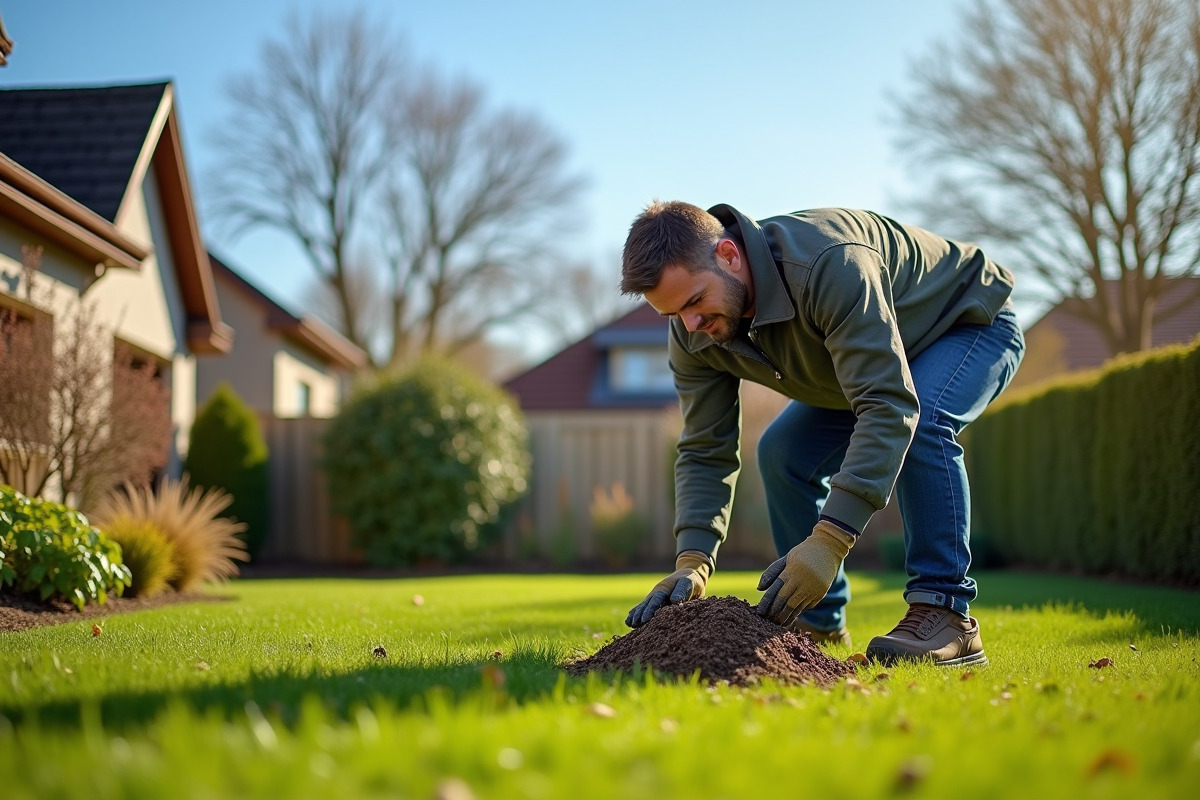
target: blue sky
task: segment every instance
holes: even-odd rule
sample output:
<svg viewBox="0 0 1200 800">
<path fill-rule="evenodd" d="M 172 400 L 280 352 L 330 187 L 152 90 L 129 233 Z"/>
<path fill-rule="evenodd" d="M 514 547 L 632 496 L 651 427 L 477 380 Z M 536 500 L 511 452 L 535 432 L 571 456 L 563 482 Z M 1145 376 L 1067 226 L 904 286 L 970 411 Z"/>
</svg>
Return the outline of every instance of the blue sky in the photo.
<svg viewBox="0 0 1200 800">
<path fill-rule="evenodd" d="M 607 0 L 601 3 L 440 0 L 416 3 L 380 0 L 358 4 L 406 37 L 416 57 L 481 84 L 494 102 L 538 113 L 569 145 L 574 169 L 589 180 L 579 208 L 587 216 L 565 244 L 573 254 L 612 269 L 615 287 L 618 254 L 630 221 L 651 199 L 682 199 L 704 206 L 727 201 L 755 218 L 807 207 L 840 205 L 869 208 L 907 220 L 900 199 L 919 190 L 896 145 L 887 95 L 909 90 L 908 64 L 951 38 L 970 0 L 862 0 L 850 3 L 807 0 L 732 3 Z M 223 240 L 206 220 L 204 174 L 215 161 L 208 134 L 225 116 L 224 82 L 232 75 L 254 69 L 262 40 L 278 31 L 290 10 L 335 6 L 326 0 L 0 0 L 0 15 L 16 45 L 8 67 L 0 69 L 0 85 L 80 85 L 172 79 L 176 85 L 185 148 L 203 227 L 211 245 L 268 293 L 296 309 L 312 273 L 295 246 L 278 234 L 254 233 Z"/>
</svg>

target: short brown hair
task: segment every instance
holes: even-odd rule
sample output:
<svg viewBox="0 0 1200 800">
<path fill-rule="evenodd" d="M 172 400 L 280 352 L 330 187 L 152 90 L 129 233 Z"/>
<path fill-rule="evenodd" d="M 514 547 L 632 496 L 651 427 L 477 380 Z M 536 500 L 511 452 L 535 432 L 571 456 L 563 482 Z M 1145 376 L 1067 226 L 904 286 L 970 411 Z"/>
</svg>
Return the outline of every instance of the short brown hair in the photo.
<svg viewBox="0 0 1200 800">
<path fill-rule="evenodd" d="M 725 229 L 715 217 L 699 207 L 679 201 L 662 202 L 655 200 L 632 223 L 623 251 L 620 290 L 624 295 L 641 295 L 657 286 L 662 276 L 663 269 L 669 265 L 683 266 L 690 272 L 716 268 L 715 249 L 718 242 L 725 234 Z"/>
</svg>

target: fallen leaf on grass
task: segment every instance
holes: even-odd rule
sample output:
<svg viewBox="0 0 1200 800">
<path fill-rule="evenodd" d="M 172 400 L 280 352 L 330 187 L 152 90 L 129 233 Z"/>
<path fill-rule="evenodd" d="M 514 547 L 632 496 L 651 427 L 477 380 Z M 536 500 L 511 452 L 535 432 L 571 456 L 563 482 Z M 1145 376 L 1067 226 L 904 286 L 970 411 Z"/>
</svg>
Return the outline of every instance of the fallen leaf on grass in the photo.
<svg viewBox="0 0 1200 800">
<path fill-rule="evenodd" d="M 484 685 L 493 689 L 502 689 L 506 683 L 506 676 L 504 670 L 493 664 L 486 664 L 481 671 L 481 675 Z"/>
<path fill-rule="evenodd" d="M 1113 666 L 1115 663 L 1111 658 L 1103 657 L 1089 663 L 1089 668 L 1101 669 Z"/>
<path fill-rule="evenodd" d="M 1127 752 L 1114 748 L 1109 748 L 1098 754 L 1088 766 L 1085 773 L 1087 777 L 1093 778 L 1102 772 L 1111 770 L 1127 775 L 1134 772 L 1137 765 L 1135 759 Z"/>
<path fill-rule="evenodd" d="M 615 709 L 603 703 L 597 702 L 593 702 L 585 708 L 586 713 L 595 716 L 603 718 L 614 718 L 617 713 Z"/>
<path fill-rule="evenodd" d="M 868 659 L 864 653 L 854 653 L 847 658 L 846 661 L 853 664 L 864 664 L 868 663 Z"/>
<path fill-rule="evenodd" d="M 196 662 L 195 667 L 198 671 L 208 671 L 210 668 L 208 664 L 205 661 L 201 660 Z"/>
<path fill-rule="evenodd" d="M 102 635 L 103 630 L 101 626 L 97 624 L 93 624 L 92 629 L 92 633 L 93 637 L 98 637 Z"/>
<path fill-rule="evenodd" d="M 926 757 L 917 756 L 901 764 L 897 772 L 894 783 L 894 789 L 896 793 L 910 791 L 923 781 L 930 771 L 930 760 Z"/>
<path fill-rule="evenodd" d="M 475 796 L 470 787 L 465 781 L 457 778 L 449 778 L 440 782 L 435 791 L 435 800 L 475 800 Z"/>
<path fill-rule="evenodd" d="M 388 654 L 384 646 L 380 645 L 375 647 L 372 652 L 375 657 L 381 659 L 386 659 Z"/>
<path fill-rule="evenodd" d="M 418 606 L 418 607 L 423 606 L 425 601 L 422 595 L 418 594 L 413 594 L 412 601 L 413 605 Z"/>
<path fill-rule="evenodd" d="M 974 672 L 970 670 L 965 670 L 960 677 L 960 681 L 965 681 L 969 680 L 974 677 Z"/>
<path fill-rule="evenodd" d="M 891 674 L 887 672 L 881 672 L 874 677 L 874 682 L 881 682 L 889 680 L 891 676 Z"/>
</svg>

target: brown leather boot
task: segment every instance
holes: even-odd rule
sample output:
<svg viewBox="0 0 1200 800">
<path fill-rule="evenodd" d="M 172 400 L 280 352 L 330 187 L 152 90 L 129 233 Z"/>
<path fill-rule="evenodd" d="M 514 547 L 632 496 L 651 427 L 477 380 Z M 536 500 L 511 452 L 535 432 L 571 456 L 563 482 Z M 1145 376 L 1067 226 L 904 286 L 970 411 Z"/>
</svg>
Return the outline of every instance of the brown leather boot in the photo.
<svg viewBox="0 0 1200 800">
<path fill-rule="evenodd" d="M 930 661 L 939 666 L 986 665 L 988 661 L 984 652 L 977 620 L 972 618 L 967 619 L 949 609 L 922 603 L 910 604 L 905 616 L 892 631 L 885 635 L 873 637 L 867 648 L 866 657 L 888 665 L 900 660 Z"/>
<path fill-rule="evenodd" d="M 847 628 L 843 626 L 839 629 L 830 631 L 817 629 L 804 622 L 801 618 L 797 617 L 790 626 L 792 630 L 798 634 L 807 633 L 812 640 L 819 645 L 840 644 L 851 646 L 851 638 Z"/>
</svg>

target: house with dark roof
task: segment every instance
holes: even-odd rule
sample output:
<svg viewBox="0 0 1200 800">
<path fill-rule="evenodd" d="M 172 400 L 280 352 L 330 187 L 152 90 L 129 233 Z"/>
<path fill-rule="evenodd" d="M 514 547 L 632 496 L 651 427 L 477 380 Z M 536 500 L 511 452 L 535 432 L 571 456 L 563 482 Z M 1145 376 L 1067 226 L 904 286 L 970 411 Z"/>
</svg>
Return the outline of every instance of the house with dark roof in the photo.
<svg viewBox="0 0 1200 800">
<path fill-rule="evenodd" d="M 533 455 L 532 487 L 517 518 L 514 546 L 526 553 L 554 553 L 561 561 L 596 557 L 598 548 L 593 536 L 592 511 L 598 492 L 608 497 L 621 491 L 631 500 L 633 510 L 649 524 L 650 534 L 640 554 L 663 557 L 675 551 L 671 540 L 674 448 L 679 431 L 678 404 L 667 360 L 667 320 L 645 303 L 506 382 L 503 387 L 516 398 L 527 418 Z"/>
<path fill-rule="evenodd" d="M 293 314 L 220 259 L 209 253 L 221 314 L 238 332 L 238 346 L 228 353 L 201 356 L 197 361 L 197 397 L 202 406 L 221 381 L 227 381 L 243 401 L 263 418 L 332 417 L 339 408 L 353 374 L 367 365 L 367 356 L 362 350 L 314 316 Z"/>
<path fill-rule="evenodd" d="M 1025 333 L 1027 349 L 1023 362 L 1014 379 L 1012 389 L 1027 386 L 1064 374 L 1098 367 L 1113 356 L 1101 333 L 1083 317 L 1078 308 L 1079 299 L 1067 298 L 1047 311 L 1040 319 L 1028 327 Z M 1192 342 L 1200 333 L 1200 275 L 1171 279 L 1164 294 L 1157 303 L 1157 313 L 1152 325 L 1151 338 L 1153 347 Z M 1113 280 L 1106 286 L 1114 298 L 1120 286 Z"/>
<path fill-rule="evenodd" d="M 230 351 L 234 331 L 222 320 L 209 259 L 199 233 L 179 128 L 174 88 L 168 81 L 142 85 L 83 88 L 24 88 L 0 90 L 0 309 L 16 318 L 49 325 L 85 299 L 112 337 L 114 347 L 128 348 L 141 362 L 154 363 L 170 392 L 170 413 L 175 432 L 168 471 L 178 476 L 195 410 L 197 356 Z"/>
</svg>

